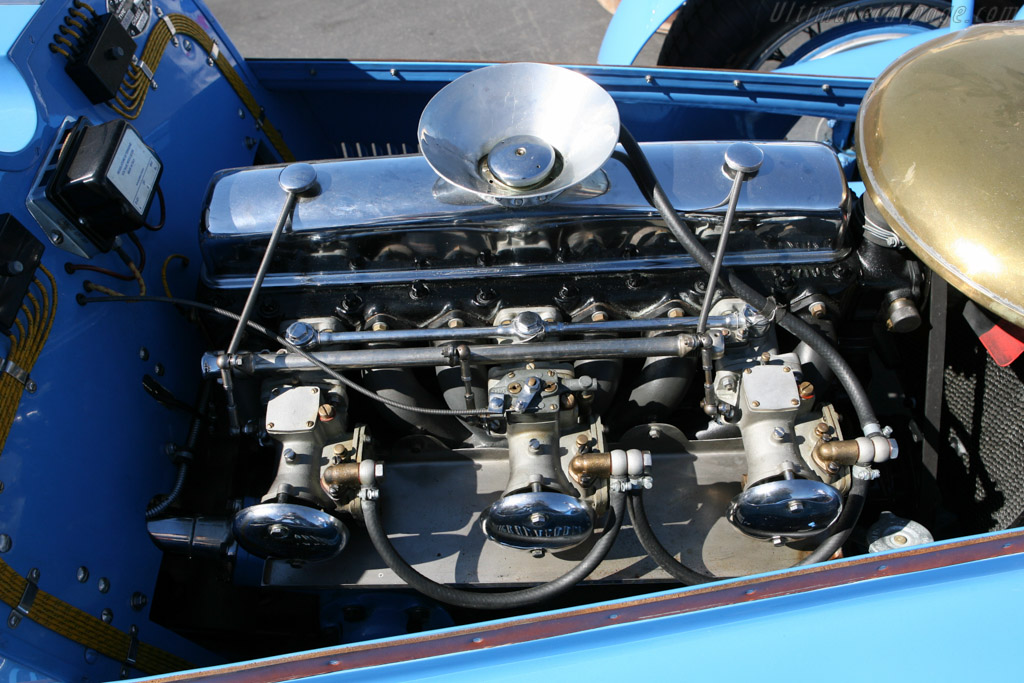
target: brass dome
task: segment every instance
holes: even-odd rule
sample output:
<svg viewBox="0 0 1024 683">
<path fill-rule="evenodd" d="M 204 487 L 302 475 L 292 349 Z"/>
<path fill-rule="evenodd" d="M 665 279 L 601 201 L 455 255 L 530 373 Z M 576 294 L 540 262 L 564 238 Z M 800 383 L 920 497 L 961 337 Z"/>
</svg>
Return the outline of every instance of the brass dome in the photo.
<svg viewBox="0 0 1024 683">
<path fill-rule="evenodd" d="M 1015 324 L 1024 326 L 1024 24 L 984 24 L 936 38 L 908 52 L 885 70 L 866 95 L 859 116 L 857 130 L 858 164 L 869 195 L 891 226 L 915 254 L 941 276 L 983 306 Z"/>
</svg>

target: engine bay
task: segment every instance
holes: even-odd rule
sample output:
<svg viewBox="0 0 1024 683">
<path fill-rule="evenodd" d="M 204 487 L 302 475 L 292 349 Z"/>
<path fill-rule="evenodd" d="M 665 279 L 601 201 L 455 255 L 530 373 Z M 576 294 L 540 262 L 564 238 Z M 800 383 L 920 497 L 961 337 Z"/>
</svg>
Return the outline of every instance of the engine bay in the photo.
<svg viewBox="0 0 1024 683">
<path fill-rule="evenodd" d="M 168 556 L 256 563 L 263 587 L 322 591 L 414 588 L 437 603 L 467 610 L 516 610 L 590 590 L 626 591 L 675 582 L 695 584 L 821 561 L 840 551 L 857 522 L 867 486 L 899 456 L 892 428 L 872 420 L 860 437 L 846 387 L 857 378 L 830 347 L 837 323 L 867 306 L 895 334 L 917 329 L 924 273 L 886 240 L 884 221 L 875 221 L 873 239 L 863 240 L 863 208 L 849 190 L 839 157 L 824 143 L 726 141 L 637 144 L 628 137 L 558 190 L 558 168 L 520 190 L 491 174 L 508 140 L 527 164 L 504 172 L 543 168 L 542 124 L 486 111 L 492 128 L 475 135 L 503 141 L 484 154 L 475 177 L 446 155 L 479 156 L 475 140 L 441 140 L 458 122 L 430 131 L 431 115 L 467 94 L 460 78 L 432 99 L 421 118 L 425 154 L 241 168 L 215 174 L 203 203 L 201 311 L 214 344 L 202 359 L 203 372 L 224 412 L 216 437 L 246 471 L 230 488 L 233 514 L 151 514 L 149 533 Z M 932 537 L 918 522 L 889 514 L 867 531 L 873 544 L 923 543 Z M 550 70 L 552 79 L 565 77 L 557 67 L 501 65 L 466 76 L 513 89 L 517 70 Z M 746 278 L 747 300 L 726 289 L 722 268 Z M 673 209 L 668 217 L 647 199 L 658 192 Z M 223 508 L 222 487 L 200 507 Z M 676 235 L 688 230 L 708 261 Z M 859 409 L 871 411 L 861 387 Z"/>
<path fill-rule="evenodd" d="M 80 386 L 110 387 L 103 400 L 77 406 L 76 438 L 93 457 L 62 460 L 63 476 L 108 502 L 84 510 L 68 583 L 93 588 L 89 610 L 135 639 L 140 612 L 170 650 L 198 646 L 213 661 L 235 661 L 421 632 L 776 572 L 1019 526 L 1023 509 L 1019 371 L 985 344 L 984 331 L 1005 323 L 954 274 L 943 278 L 894 217 L 888 196 L 873 195 L 852 114 L 869 85 L 799 81 L 783 105 L 771 75 L 707 76 L 727 94 L 702 110 L 701 78 L 666 87 L 635 73 L 629 89 L 609 75 L 532 63 L 456 68 L 395 94 L 379 84 L 404 68 L 309 62 L 252 64 L 267 89 L 250 91 L 196 12 L 159 14 L 150 38 L 169 54 L 160 84 L 135 61 L 139 97 L 111 108 L 69 106 L 55 114 L 17 178 L 20 222 L 42 226 L 45 244 L 16 222 L 0 224 L 18 266 L 0 278 L 0 320 L 22 347 L 41 351 L 59 296 L 66 325 L 46 353 L 63 364 L 20 374 L 25 391 L 55 402 L 62 374 Z M 4 465 L 20 473 L 26 452 L 64 452 L 58 434 L 11 412 Z M 358 94 L 369 113 L 402 103 L 393 142 L 350 145 L 341 131 L 376 129 L 343 103 Z M 194 99 L 168 114 L 142 102 L 195 87 Z M 73 81 L 91 100 L 119 87 L 75 70 Z M 23 565 L 27 534 L 4 532 L 0 552 Z M 131 539 L 123 568 L 99 542 L 106 536 Z M 203 123 L 205 107 L 230 121 L 231 141 Z M 59 514 L 39 496 L 28 496 L 25 519 Z M 45 259 L 47 281 L 32 295 L 28 283 Z M 661 86 L 678 101 L 638 93 Z M 51 475 L 36 461 L 37 487 Z"/>
</svg>

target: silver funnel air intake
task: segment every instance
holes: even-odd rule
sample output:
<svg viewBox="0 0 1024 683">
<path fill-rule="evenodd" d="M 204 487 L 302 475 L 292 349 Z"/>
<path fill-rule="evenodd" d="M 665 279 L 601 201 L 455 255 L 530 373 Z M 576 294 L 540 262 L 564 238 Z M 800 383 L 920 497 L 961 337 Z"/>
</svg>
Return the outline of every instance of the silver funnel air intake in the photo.
<svg viewBox="0 0 1024 683">
<path fill-rule="evenodd" d="M 609 94 L 591 79 L 562 67 L 529 63 L 512 63 L 481 68 L 461 76 L 438 92 L 426 106 L 419 121 L 418 140 L 427 163 L 445 180 L 490 202 L 510 206 L 523 206 L 545 202 L 596 173 L 611 154 L 618 139 L 619 123 L 617 107 Z"/>
</svg>

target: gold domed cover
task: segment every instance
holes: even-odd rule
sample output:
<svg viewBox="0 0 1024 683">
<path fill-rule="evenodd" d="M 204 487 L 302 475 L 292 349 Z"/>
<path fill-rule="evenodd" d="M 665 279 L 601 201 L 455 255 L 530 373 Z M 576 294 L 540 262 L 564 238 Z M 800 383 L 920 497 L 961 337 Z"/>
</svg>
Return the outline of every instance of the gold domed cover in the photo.
<svg viewBox="0 0 1024 683">
<path fill-rule="evenodd" d="M 887 68 L 868 91 L 859 114 L 857 138 L 858 164 L 869 195 L 892 227 L 914 253 L 945 279 L 983 306 L 1018 325 L 1024 326 L 1024 23 L 981 25 L 934 39 L 907 53 Z"/>
</svg>

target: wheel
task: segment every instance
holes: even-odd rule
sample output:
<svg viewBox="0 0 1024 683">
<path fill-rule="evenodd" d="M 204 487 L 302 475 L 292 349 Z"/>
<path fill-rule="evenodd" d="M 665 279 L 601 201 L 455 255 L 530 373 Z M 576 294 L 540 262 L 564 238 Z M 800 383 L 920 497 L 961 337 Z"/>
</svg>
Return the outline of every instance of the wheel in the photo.
<svg viewBox="0 0 1024 683">
<path fill-rule="evenodd" d="M 680 10 L 663 44 L 658 60 L 660 65 L 760 70 L 767 71 L 825 54 L 831 54 L 852 47 L 937 28 L 948 23 L 950 2 L 946 0 L 917 0 L 910 2 L 887 0 L 688 0 Z"/>
</svg>

